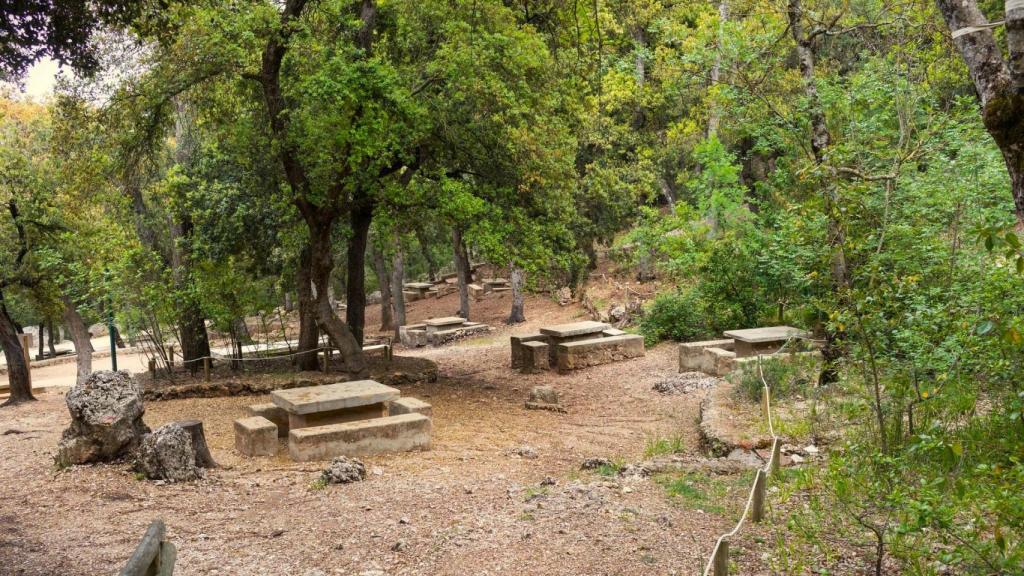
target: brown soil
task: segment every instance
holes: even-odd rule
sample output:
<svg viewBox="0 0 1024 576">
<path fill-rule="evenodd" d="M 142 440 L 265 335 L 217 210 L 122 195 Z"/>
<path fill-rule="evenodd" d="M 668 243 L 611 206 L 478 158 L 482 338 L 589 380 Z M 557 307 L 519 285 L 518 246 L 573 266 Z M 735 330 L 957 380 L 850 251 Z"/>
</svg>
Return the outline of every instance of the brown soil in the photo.
<svg viewBox="0 0 1024 576">
<path fill-rule="evenodd" d="M 642 459 L 646 440 L 657 437 L 682 437 L 689 453 L 697 452 L 696 420 L 701 394 L 665 395 L 652 390 L 652 384 L 676 372 L 675 346 L 664 345 L 649 351 L 646 357 L 565 374 L 522 375 L 509 369 L 507 335 L 580 317 L 578 310 L 537 296 L 527 299 L 528 324 L 510 327 L 500 323 L 508 311 L 509 298 L 492 297 L 473 305 L 473 319 L 493 325 L 494 333 L 446 347 L 398 351 L 437 362 L 440 379 L 401 386 L 403 393 L 433 403 L 434 439 L 431 451 L 363 458 L 370 472 L 364 483 L 313 488 L 323 463 L 293 463 L 285 457 L 246 459 L 233 452 L 232 420 L 244 415 L 245 405 L 268 401 L 266 396 L 195 398 L 147 402 L 146 422 L 153 428 L 174 419 L 202 419 L 213 456 L 222 466 L 197 483 L 166 486 L 136 479 L 125 463 L 55 470 L 51 461 L 59 438 L 69 419 L 61 393 L 42 394 L 39 402 L 0 410 L 0 486 L 5 487 L 0 506 L 0 575 L 109 574 L 119 570 L 151 520 L 162 517 L 179 552 L 175 574 L 273 575 L 356 574 L 671 574 L 698 572 L 717 535 L 734 519 L 677 505 L 655 481 L 608 478 L 578 469 L 584 457 L 601 456 L 630 462 Z M 560 391 L 567 414 L 523 409 L 530 388 L 549 383 Z M 409 322 L 453 313 L 457 295 L 411 303 Z M 531 446 L 539 457 L 530 460 L 512 452 L 522 446 Z M 376 327 L 380 311 L 371 308 L 366 325 Z M 540 486 L 550 476 L 557 484 Z"/>
</svg>

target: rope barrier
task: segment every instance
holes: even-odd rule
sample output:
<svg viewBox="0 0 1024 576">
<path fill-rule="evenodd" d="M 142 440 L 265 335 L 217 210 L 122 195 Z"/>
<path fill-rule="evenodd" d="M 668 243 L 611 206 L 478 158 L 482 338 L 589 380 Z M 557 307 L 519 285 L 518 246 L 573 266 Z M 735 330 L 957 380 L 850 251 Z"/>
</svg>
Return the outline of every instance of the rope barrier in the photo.
<svg viewBox="0 0 1024 576">
<path fill-rule="evenodd" d="M 762 389 L 765 417 L 772 440 L 772 450 L 768 461 L 763 467 L 758 469 L 744 508 L 740 518 L 732 530 L 721 535 L 717 540 L 703 572 L 703 576 L 723 576 L 728 573 L 727 558 L 728 540 L 737 534 L 744 524 L 758 496 L 757 492 L 759 487 L 764 491 L 764 479 L 769 473 L 776 472 L 779 467 L 780 449 L 780 438 L 776 435 L 772 416 L 770 388 L 764 376 L 762 364 L 763 354 L 757 354 L 758 375 L 762 383 Z M 802 336 L 790 336 L 780 348 L 769 356 L 773 356 L 782 352 L 795 340 L 803 340 L 813 342 L 824 342 Z"/>
</svg>

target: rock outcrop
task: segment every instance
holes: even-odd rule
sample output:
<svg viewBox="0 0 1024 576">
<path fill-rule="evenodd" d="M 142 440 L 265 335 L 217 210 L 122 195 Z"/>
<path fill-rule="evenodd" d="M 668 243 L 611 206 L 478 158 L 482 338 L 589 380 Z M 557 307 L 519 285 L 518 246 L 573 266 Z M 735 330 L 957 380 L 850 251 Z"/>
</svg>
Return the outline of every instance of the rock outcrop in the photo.
<svg viewBox="0 0 1024 576">
<path fill-rule="evenodd" d="M 127 372 L 98 371 L 91 374 L 85 382 L 72 388 L 65 399 L 73 421 L 64 432 L 55 458 L 58 465 L 66 466 L 116 460 L 130 455 L 149 431 L 142 419 L 144 412 L 142 387 Z"/>
</svg>

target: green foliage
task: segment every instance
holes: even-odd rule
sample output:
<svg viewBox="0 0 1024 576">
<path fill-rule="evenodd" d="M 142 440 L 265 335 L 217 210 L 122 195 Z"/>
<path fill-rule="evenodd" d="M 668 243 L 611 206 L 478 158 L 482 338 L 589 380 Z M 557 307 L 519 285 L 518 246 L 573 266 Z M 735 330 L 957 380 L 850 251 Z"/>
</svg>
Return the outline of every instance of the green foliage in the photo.
<svg viewBox="0 0 1024 576">
<path fill-rule="evenodd" d="M 646 459 L 672 454 L 680 453 L 685 451 L 685 440 L 679 435 L 669 437 L 650 437 L 645 440 L 644 457 Z"/>
</svg>

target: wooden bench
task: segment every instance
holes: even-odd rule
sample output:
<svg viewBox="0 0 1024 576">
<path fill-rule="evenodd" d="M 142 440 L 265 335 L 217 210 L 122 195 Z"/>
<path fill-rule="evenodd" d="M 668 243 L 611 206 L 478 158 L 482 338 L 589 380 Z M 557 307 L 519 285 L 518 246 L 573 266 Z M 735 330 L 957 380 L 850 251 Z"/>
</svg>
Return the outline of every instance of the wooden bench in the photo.
<svg viewBox="0 0 1024 576">
<path fill-rule="evenodd" d="M 391 344 L 379 344 L 375 345 L 370 345 L 362 347 L 363 354 L 374 354 L 381 353 L 386 361 L 391 361 L 393 352 Z"/>
</svg>

